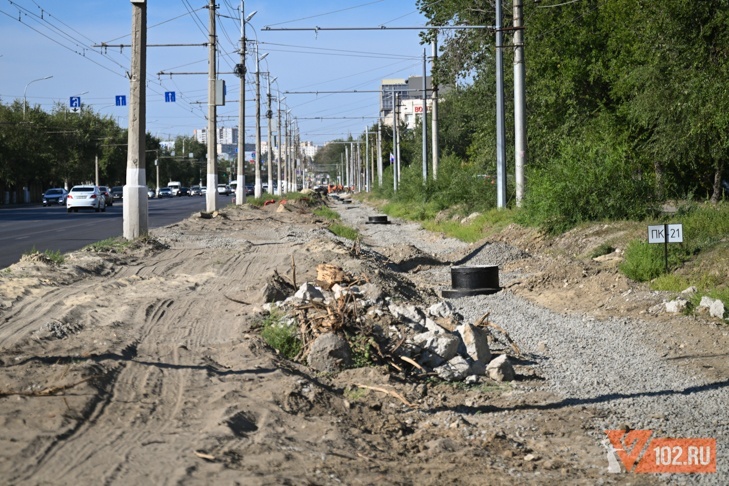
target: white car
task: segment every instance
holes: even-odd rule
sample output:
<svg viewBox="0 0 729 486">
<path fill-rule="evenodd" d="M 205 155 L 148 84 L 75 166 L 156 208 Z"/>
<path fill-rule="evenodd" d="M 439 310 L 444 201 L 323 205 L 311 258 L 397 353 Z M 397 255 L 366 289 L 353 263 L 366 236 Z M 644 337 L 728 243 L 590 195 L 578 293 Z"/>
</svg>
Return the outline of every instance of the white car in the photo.
<svg viewBox="0 0 729 486">
<path fill-rule="evenodd" d="M 231 191 L 230 187 L 226 184 L 218 184 L 217 187 L 217 193 L 221 195 L 228 195 L 232 192 Z"/>
<path fill-rule="evenodd" d="M 66 199 L 67 212 L 78 212 L 79 209 L 92 209 L 98 212 L 106 212 L 106 204 L 105 197 L 100 191 L 98 186 L 90 185 L 79 185 L 71 188 Z"/>
</svg>

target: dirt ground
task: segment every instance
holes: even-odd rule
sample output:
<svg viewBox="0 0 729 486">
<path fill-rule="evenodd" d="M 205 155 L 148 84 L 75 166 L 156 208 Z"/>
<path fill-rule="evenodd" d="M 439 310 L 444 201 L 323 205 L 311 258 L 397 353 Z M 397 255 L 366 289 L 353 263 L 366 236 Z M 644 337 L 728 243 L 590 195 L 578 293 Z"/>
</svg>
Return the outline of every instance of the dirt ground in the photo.
<svg viewBox="0 0 729 486">
<path fill-rule="evenodd" d="M 435 294 L 418 292 L 417 268 L 407 268 L 392 279 L 371 271 L 376 262 L 351 254 L 350 246 L 331 239 L 322 220 L 296 205 L 284 212 L 248 207 L 227 209 L 215 219 L 200 219 L 196 214 L 181 223 L 152 232 L 152 238 L 119 253 L 80 251 L 69 255 L 61 266 L 28 257 L 0 273 L 0 479 L 6 484 L 491 484 L 654 484 L 656 477 L 608 475 L 605 449 L 588 432 L 600 409 L 565 404 L 544 389 L 542 379 L 527 360 L 517 363 L 518 380 L 507 384 L 488 381 L 474 386 L 413 380 L 388 367 L 366 367 L 325 374 L 280 358 L 261 338 L 257 330 L 263 302 L 261 289 L 275 272 L 293 281 L 294 263 L 297 283 L 314 280 L 319 263 L 334 263 L 354 274 L 363 274 L 412 301 L 435 302 Z M 590 250 L 590 234 L 571 235 L 569 241 L 548 241 L 529 231 L 511 227 L 498 237 L 527 251 L 532 257 L 509 264 L 508 271 L 524 275 L 506 284 L 509 290 L 559 312 L 588 312 L 597 316 L 633 315 L 658 321 L 664 326 L 679 326 L 690 331 L 684 342 L 655 341 L 669 352 L 706 355 L 706 342 L 728 344 L 723 328 L 699 318 L 648 314 L 647 309 L 666 298 L 620 276 L 613 260 L 594 262 L 568 256 Z M 685 365 L 727 376 L 725 358 L 688 359 Z M 360 384 L 397 392 L 413 405 L 409 407 L 392 395 L 364 388 Z"/>
</svg>

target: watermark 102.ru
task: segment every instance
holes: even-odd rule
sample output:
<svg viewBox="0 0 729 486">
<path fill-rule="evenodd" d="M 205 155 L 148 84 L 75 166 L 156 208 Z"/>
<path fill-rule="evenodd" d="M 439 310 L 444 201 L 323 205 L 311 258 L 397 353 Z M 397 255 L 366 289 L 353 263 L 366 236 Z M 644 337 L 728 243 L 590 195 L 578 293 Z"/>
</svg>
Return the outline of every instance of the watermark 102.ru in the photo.
<svg viewBox="0 0 729 486">
<path fill-rule="evenodd" d="M 608 440 L 605 445 L 608 449 L 608 471 L 616 473 L 622 472 L 621 463 L 625 471 L 636 473 L 716 473 L 716 439 L 706 438 L 652 438 L 652 430 L 605 430 Z"/>
</svg>

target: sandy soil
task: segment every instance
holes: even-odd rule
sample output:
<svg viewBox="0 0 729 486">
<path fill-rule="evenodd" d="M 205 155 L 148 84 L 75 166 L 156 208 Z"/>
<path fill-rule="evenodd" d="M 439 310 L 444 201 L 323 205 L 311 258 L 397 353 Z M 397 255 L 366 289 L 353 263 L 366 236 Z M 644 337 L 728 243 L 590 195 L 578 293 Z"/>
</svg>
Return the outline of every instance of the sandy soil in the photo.
<svg viewBox="0 0 729 486">
<path fill-rule="evenodd" d="M 292 258 L 298 283 L 314 279 L 318 263 L 336 263 L 352 274 L 366 275 L 401 299 L 433 303 L 437 298 L 417 276 L 428 261 L 402 249 L 390 249 L 389 262 L 399 259 L 403 270 L 392 278 L 374 271 L 378 259 L 356 254 L 324 229 L 326 223 L 293 204 L 285 212 L 247 207 L 228 209 L 217 219 L 190 218 L 176 225 L 153 231 L 152 238 L 120 253 L 75 252 L 59 267 L 38 259 L 25 259 L 0 274 L 0 477 L 4 484 L 615 484 L 629 478 L 606 474 L 605 450 L 585 432 L 599 411 L 590 407 L 554 406 L 558 399 L 544 390 L 541 379 L 526 361 L 517 364 L 518 380 L 510 384 L 484 383 L 474 387 L 412 380 L 384 367 L 357 368 L 333 374 L 315 373 L 303 365 L 284 360 L 263 342 L 256 329 L 263 300 L 260 290 L 275 272 L 293 281 Z M 524 274 L 506 285 L 513 291 L 559 311 L 641 315 L 662 297 L 624 280 L 610 261 L 590 264 L 542 255 L 539 236 L 512 228 L 502 238 L 529 251 L 533 257 L 510 264 L 509 272 Z M 648 317 L 691 328 L 693 338 L 684 344 L 702 354 L 705 340 L 727 339 L 718 328 L 660 316 Z M 391 395 L 358 388 L 355 383 L 395 390 L 415 405 L 410 408 Z M 718 376 L 727 372 L 723 358 L 708 359 L 685 366 L 712 366 Z M 631 484 L 651 484 L 655 478 L 632 476 Z"/>
</svg>

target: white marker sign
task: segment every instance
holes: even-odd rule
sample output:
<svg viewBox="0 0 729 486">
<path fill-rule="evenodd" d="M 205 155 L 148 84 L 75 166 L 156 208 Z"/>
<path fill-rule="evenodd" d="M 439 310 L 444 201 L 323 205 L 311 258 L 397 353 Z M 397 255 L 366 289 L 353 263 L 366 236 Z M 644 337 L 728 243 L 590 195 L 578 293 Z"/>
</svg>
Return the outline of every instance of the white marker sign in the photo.
<svg viewBox="0 0 729 486">
<path fill-rule="evenodd" d="M 679 243 L 683 242 L 683 231 L 682 224 L 669 224 L 667 225 L 657 225 L 648 227 L 648 243 Z"/>
</svg>

